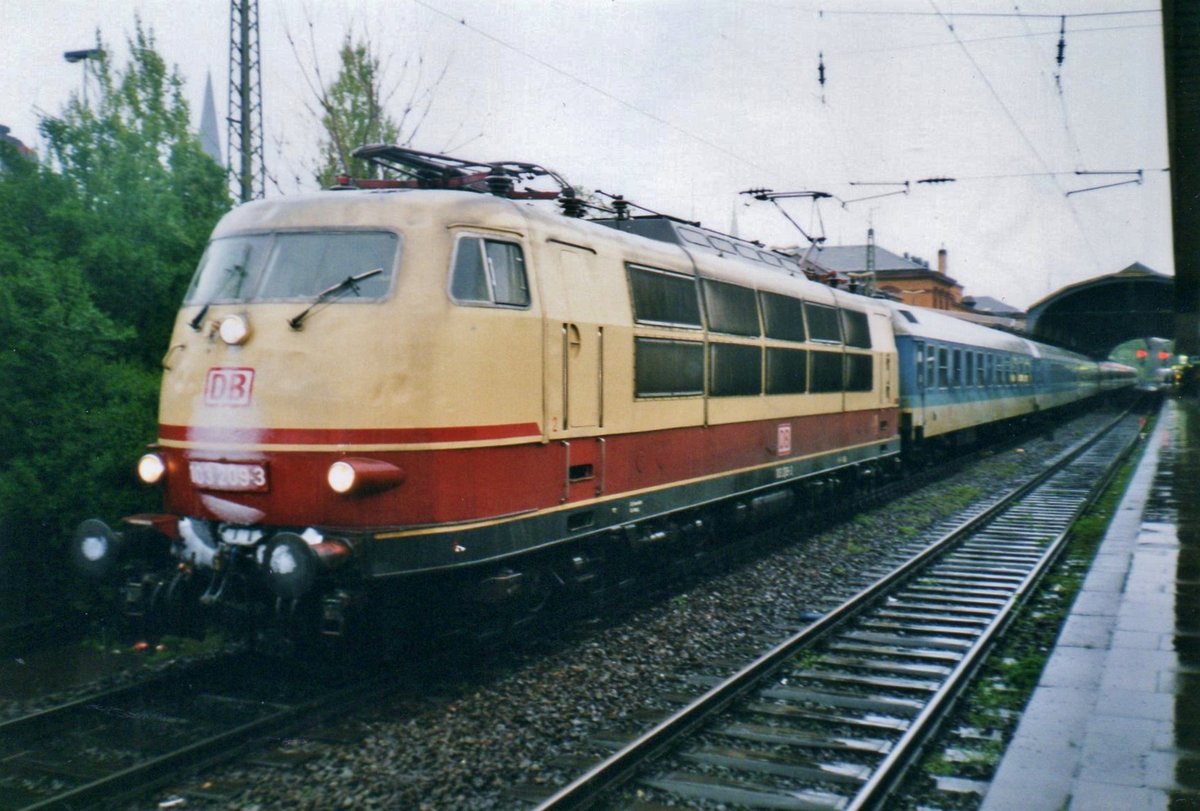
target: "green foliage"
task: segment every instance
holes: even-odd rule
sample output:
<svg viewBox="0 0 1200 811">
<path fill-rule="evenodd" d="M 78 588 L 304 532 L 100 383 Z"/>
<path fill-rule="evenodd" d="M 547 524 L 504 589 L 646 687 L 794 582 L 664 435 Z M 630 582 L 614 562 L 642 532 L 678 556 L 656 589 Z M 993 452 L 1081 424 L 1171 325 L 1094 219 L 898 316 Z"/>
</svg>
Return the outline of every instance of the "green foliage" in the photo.
<svg viewBox="0 0 1200 811">
<path fill-rule="evenodd" d="M 90 79 L 99 89 L 96 100 L 86 105 L 78 95 L 71 98 L 60 117 L 43 119 L 41 126 L 54 168 L 74 186 L 80 206 L 69 225 L 78 237 L 78 260 L 99 308 L 118 322 L 135 328 L 139 358 L 148 366 L 159 359 L 169 336 L 171 318 L 215 220 L 230 206 L 224 173 L 201 148 L 198 137 L 190 130 L 188 107 L 182 96 L 182 79 L 167 67 L 154 48 L 153 36 L 138 23 L 129 45 L 132 57 L 125 69 L 117 70 L 107 56 L 96 62 Z M 109 51 L 97 37 L 97 47 Z"/>
<path fill-rule="evenodd" d="M 360 178 L 378 178 L 378 170 L 366 162 L 352 157 L 352 152 L 363 144 L 400 143 L 400 126 L 386 110 L 387 94 L 383 86 L 383 72 L 380 60 L 365 41 L 352 42 L 348 36 L 340 49 L 340 69 L 333 82 L 321 89 L 319 96 L 321 114 L 320 121 L 326 136 L 319 144 L 324 159 L 315 176 L 322 187 L 331 186 L 338 175 L 343 173 Z"/>
<path fill-rule="evenodd" d="M 63 571 L 62 543 L 82 517 L 112 518 L 156 508 L 157 495 L 135 483 L 131 468 L 142 448 L 154 439 L 161 358 L 178 303 L 215 220 L 230 206 L 224 172 L 203 152 L 189 126 L 179 75 L 168 71 L 140 23 L 129 43 L 133 56 L 126 68 L 116 69 L 106 57 L 91 67 L 91 105 L 73 96 L 59 117 L 42 120 L 50 161 L 41 165 L 0 144 L 0 383 L 5 395 L 0 401 L 0 579 L 12 598 L 11 575 L 32 572 L 51 580 Z"/>
</svg>

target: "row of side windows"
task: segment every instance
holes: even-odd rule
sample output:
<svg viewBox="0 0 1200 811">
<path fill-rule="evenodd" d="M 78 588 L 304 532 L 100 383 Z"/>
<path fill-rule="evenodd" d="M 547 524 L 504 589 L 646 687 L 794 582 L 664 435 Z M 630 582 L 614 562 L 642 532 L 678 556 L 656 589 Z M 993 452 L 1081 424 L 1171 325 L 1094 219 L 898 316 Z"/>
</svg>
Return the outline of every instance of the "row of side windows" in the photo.
<svg viewBox="0 0 1200 811">
<path fill-rule="evenodd" d="M 628 270 L 634 318 L 638 324 L 696 329 L 703 328 L 705 315 L 709 331 L 730 335 L 802 342 L 806 341 L 832 343 L 867 349 L 872 347 L 867 315 L 863 312 L 809 302 L 787 295 L 765 292 L 711 279 L 699 279 L 699 285 L 704 305 L 701 311 L 701 296 L 697 296 L 697 281 L 691 276 L 630 264 Z"/>
<path fill-rule="evenodd" d="M 940 389 L 996 386 L 1026 384 L 1032 381 L 1032 360 L 1022 356 L 996 353 L 953 347 L 929 345 L 919 349 L 916 356 L 918 386 L 925 389 Z"/>
<path fill-rule="evenodd" d="M 872 355 L 727 343 L 708 343 L 708 395 L 713 397 L 869 391 L 873 388 L 874 360 Z M 698 341 L 637 337 L 635 341 L 635 394 L 641 398 L 701 395 L 705 393 L 705 343 Z"/>
</svg>

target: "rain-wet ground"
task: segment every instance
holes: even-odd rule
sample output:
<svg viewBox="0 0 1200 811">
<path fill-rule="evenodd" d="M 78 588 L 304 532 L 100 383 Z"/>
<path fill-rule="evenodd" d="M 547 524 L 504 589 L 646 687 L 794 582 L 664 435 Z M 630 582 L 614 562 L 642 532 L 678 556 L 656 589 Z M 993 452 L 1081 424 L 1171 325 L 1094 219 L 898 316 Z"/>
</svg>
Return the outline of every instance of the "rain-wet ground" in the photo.
<svg viewBox="0 0 1200 811">
<path fill-rule="evenodd" d="M 1166 402 L 1139 466 L 1102 545 L 983 804 L 984 811 L 1015 809 L 1091 811 L 1157 809 L 1200 809 L 1200 403 L 1179 399 Z"/>
</svg>

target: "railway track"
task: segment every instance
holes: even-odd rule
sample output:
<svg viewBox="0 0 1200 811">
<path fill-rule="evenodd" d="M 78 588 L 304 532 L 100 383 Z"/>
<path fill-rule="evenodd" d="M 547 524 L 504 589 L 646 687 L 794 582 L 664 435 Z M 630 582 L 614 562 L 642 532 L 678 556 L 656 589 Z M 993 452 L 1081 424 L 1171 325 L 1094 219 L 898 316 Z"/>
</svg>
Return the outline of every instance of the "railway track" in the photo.
<svg viewBox="0 0 1200 811">
<path fill-rule="evenodd" d="M 182 769 L 194 771 L 237 756 L 249 744 L 265 737 L 283 734 L 296 725 L 312 726 L 338 709 L 361 701 L 374 690 L 382 689 L 381 681 L 371 676 L 336 673 L 310 667 L 281 668 L 278 662 L 242 654 L 207 662 L 151 680 L 76 700 L 0 724 L 0 811 L 82 808 L 133 796 L 169 780 L 177 780 Z"/>
<path fill-rule="evenodd" d="M 877 582 L 730 676 L 695 679 L 708 690 L 538 805 L 538 811 L 599 807 L 644 808 L 685 805 L 834 811 L 880 807 L 916 758 L 1016 612 L 1061 550 L 1072 524 L 1096 496 L 1136 441 L 1139 420 L 1128 414 L 1061 455 L 1042 474 L 971 517 Z"/>
</svg>

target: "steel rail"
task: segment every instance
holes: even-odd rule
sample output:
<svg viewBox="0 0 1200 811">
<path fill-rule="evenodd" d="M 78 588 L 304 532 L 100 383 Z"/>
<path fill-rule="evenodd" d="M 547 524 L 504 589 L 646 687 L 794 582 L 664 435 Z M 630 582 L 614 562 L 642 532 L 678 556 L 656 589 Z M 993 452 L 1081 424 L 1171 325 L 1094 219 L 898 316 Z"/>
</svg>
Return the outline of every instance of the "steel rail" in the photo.
<svg viewBox="0 0 1200 811">
<path fill-rule="evenodd" d="M 855 811 L 879 807 L 901 780 L 908 768 L 922 752 L 922 743 L 935 733 L 950 707 L 969 684 L 996 642 L 1003 634 L 1044 576 L 1057 561 L 1068 543 L 1072 527 L 1104 490 L 1135 445 L 1139 436 L 1135 433 L 1114 458 L 1102 477 L 1094 483 L 1089 493 L 1073 510 L 1063 529 L 1052 539 L 1036 564 L 1023 579 L 980 636 L 976 638 L 972 647 L 943 683 L 942 689 L 935 694 L 870 778 L 846 807 L 846 811 Z M 1093 439 L 1098 440 L 1115 426 L 1115 422 Z M 1065 466 L 1056 464 L 1051 476 L 1059 474 Z"/>
<path fill-rule="evenodd" d="M 735 701 L 754 690 L 766 678 L 785 665 L 798 652 L 816 644 L 875 604 L 880 597 L 909 580 L 913 575 L 987 525 L 1060 472 L 1129 416 L 1127 410 L 1088 438 L 1083 439 L 1059 455 L 1046 468 L 978 514 L 966 519 L 913 557 L 854 596 L 759 657 L 599 763 L 540 803 L 535 811 L 560 811 L 592 807 L 607 794 L 634 776 L 645 764 L 671 747 Z M 888 777 L 882 776 L 878 770 L 865 787 L 872 798 L 894 782 L 894 770 L 906 760 L 898 753 L 901 748 L 910 749 L 924 734 L 913 733 L 887 757 Z M 955 685 L 964 683 L 973 670 L 961 663 L 954 671 Z M 940 714 L 929 708 L 918 717 L 926 731 Z M 1027 577 L 1019 587 L 1023 596 L 1034 581 Z M 945 707 L 950 698 L 938 700 L 938 707 Z M 995 630 L 987 638 L 994 638 Z"/>
<path fill-rule="evenodd" d="M 144 759 L 57 792 L 17 807 L 22 811 L 41 811 L 45 809 L 77 809 L 116 799 L 127 799 L 178 777 L 182 768 L 192 773 L 235 757 L 247 743 L 271 733 L 285 733 L 300 725 L 311 725 L 344 707 L 358 704 L 367 696 L 394 688 L 394 683 L 381 674 L 366 677 L 328 689 L 323 689 L 298 701 L 276 705 L 256 718 L 227 726 L 214 733 L 172 749 L 146 753 Z M 17 733 L 26 735 L 39 724 L 56 724 L 76 711 L 95 709 L 110 714 L 121 714 L 122 706 L 104 707 L 97 703 L 115 698 L 124 700 L 170 688 L 174 682 L 196 676 L 195 670 L 168 675 L 114 690 L 90 695 L 41 712 L 28 715 L 0 725 L 0 736 L 9 737 Z M 216 664 L 206 661 L 195 669 L 202 673 Z M 137 705 L 128 704 L 130 714 L 136 713 Z M 8 761 L 0 759 L 0 774 Z"/>
</svg>

